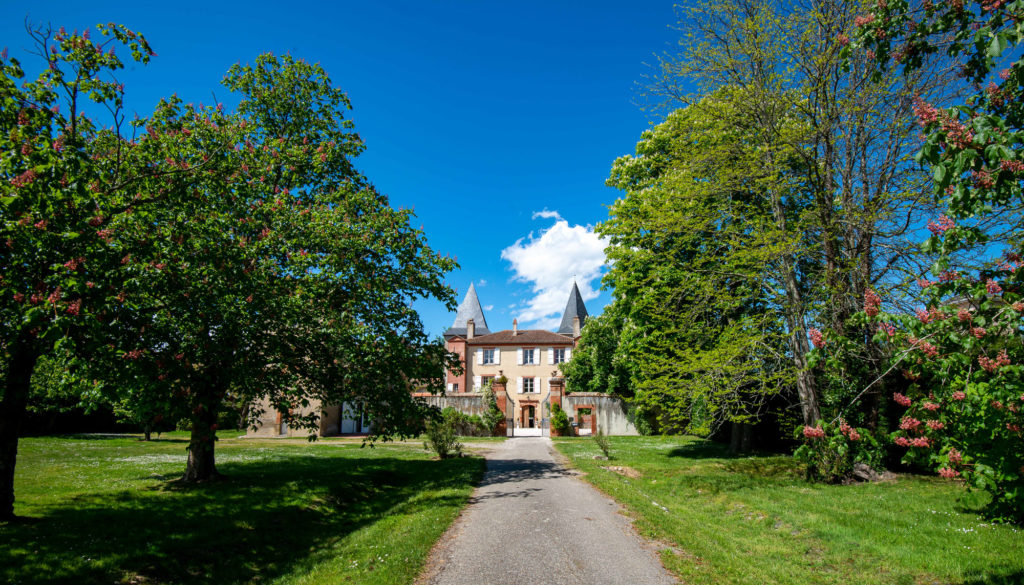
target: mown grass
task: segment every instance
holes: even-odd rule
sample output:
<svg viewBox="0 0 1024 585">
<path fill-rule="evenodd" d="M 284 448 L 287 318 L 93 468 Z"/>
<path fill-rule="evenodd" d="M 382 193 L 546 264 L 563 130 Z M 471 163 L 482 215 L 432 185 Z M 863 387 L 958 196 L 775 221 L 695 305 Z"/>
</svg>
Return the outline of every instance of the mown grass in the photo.
<svg viewBox="0 0 1024 585">
<path fill-rule="evenodd" d="M 600 452 L 595 442 L 586 438 L 555 439 L 557 446 L 591 483 L 629 508 L 643 536 L 664 542 L 663 563 L 688 584 L 896 584 L 903 585 L 960 584 L 967 585 L 1024 583 L 1024 529 L 988 523 L 978 515 L 982 497 L 950 482 L 932 477 L 901 476 L 892 481 L 844 486 L 811 485 L 804 482 L 798 464 L 789 456 L 730 457 L 723 447 L 699 439 L 680 437 L 611 437 L 612 461 L 594 460 Z"/>
<path fill-rule="evenodd" d="M 484 470 L 483 459 L 475 458 L 432 461 L 420 442 L 390 443 L 360 449 L 360 441 L 250 440 L 231 438 L 218 441 L 218 467 L 226 478 L 200 486 L 182 486 L 175 482 L 184 469 L 186 438 L 173 434 L 147 443 L 132 437 L 24 438 L 19 448 L 16 513 L 24 519 L 0 527 L 0 583 L 163 583 L 388 584 L 411 583 L 420 571 L 431 547 L 459 513 Z"/>
</svg>

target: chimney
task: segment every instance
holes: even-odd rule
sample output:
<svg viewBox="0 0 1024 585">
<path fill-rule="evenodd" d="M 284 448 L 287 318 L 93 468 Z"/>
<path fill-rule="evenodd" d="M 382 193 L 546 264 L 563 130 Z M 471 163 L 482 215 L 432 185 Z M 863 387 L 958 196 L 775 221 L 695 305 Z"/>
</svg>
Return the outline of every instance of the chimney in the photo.
<svg viewBox="0 0 1024 585">
<path fill-rule="evenodd" d="M 517 319 L 513 319 L 513 336 L 519 335 L 518 334 L 518 328 Z"/>
<path fill-rule="evenodd" d="M 581 333 L 580 322 L 580 318 L 577 316 L 573 318 L 573 334 L 574 338 L 580 337 Z"/>
<path fill-rule="evenodd" d="M 467 340 L 473 339 L 475 335 L 475 323 L 473 319 L 467 319 Z"/>
</svg>

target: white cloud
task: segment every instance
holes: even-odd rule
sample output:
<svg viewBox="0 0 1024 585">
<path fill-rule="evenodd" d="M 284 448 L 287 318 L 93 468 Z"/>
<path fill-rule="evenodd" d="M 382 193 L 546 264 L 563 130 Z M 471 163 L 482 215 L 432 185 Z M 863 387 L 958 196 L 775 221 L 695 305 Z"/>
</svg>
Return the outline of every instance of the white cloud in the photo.
<svg viewBox="0 0 1024 585">
<path fill-rule="evenodd" d="M 608 241 L 597 236 L 591 226 L 571 225 L 556 212 L 546 210 L 534 213 L 534 217 L 555 218 L 556 222 L 536 236 L 532 233 L 525 238 L 521 238 L 501 252 L 501 258 L 510 262 L 514 280 L 532 284 L 533 296 L 519 307 L 518 319 L 521 326 L 528 323 L 534 328 L 551 329 L 558 327 L 571 290 L 574 275 L 584 301 L 596 298 L 599 294 L 593 281 L 600 278 L 605 261 L 604 249 Z"/>
<path fill-rule="evenodd" d="M 483 287 L 487 285 L 487 280 L 485 279 L 481 279 L 478 284 L 481 287 Z"/>
<path fill-rule="evenodd" d="M 491 305 L 487 305 L 482 308 L 486 311 L 490 311 L 493 310 L 494 306 L 492 303 Z"/>
<path fill-rule="evenodd" d="M 532 214 L 531 219 L 544 218 L 553 218 L 557 220 L 561 220 L 563 219 L 560 214 L 556 211 L 549 210 L 546 208 L 541 211 L 537 211 Z"/>
</svg>

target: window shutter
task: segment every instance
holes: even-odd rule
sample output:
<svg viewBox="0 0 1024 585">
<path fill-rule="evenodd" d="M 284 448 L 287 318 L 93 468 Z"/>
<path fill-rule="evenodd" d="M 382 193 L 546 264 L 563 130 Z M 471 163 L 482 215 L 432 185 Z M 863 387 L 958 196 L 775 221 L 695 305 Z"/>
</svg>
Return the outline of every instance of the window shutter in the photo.
<svg viewBox="0 0 1024 585">
<path fill-rule="evenodd" d="M 494 350 L 494 365 L 500 365 L 500 347 L 496 347 Z"/>
<path fill-rule="evenodd" d="M 565 355 L 564 357 L 565 361 L 569 361 L 571 359 L 571 355 L 572 349 L 566 347 L 565 351 Z"/>
<path fill-rule="evenodd" d="M 481 365 L 483 364 L 483 351 L 485 351 L 481 348 L 476 349 L 476 364 Z"/>
<path fill-rule="evenodd" d="M 540 393 L 541 391 L 540 380 L 542 379 L 539 377 L 535 377 L 534 380 L 534 392 L 536 393 Z"/>
<path fill-rule="evenodd" d="M 452 391 L 453 387 L 453 383 L 447 383 L 447 391 L 450 392 Z"/>
<path fill-rule="evenodd" d="M 548 364 L 553 366 L 554 362 L 554 348 L 548 348 L 547 352 L 548 356 Z"/>
<path fill-rule="evenodd" d="M 523 365 L 523 349 L 521 348 L 517 348 L 517 365 Z"/>
<path fill-rule="evenodd" d="M 477 375 L 478 376 L 474 376 L 473 381 L 474 387 L 474 391 L 479 391 L 481 387 L 481 376 Z"/>
<path fill-rule="evenodd" d="M 522 393 L 523 389 L 523 381 L 522 377 L 517 377 L 517 392 Z"/>
</svg>

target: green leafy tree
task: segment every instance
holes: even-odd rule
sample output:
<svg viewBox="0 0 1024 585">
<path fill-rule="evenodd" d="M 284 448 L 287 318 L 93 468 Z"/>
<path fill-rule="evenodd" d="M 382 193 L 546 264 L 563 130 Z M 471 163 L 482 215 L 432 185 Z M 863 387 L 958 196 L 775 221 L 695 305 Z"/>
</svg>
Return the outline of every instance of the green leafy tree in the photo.
<svg viewBox="0 0 1024 585">
<path fill-rule="evenodd" d="M 239 399 L 269 405 L 300 426 L 315 426 L 318 412 L 301 417 L 293 413 L 313 403 L 357 402 L 364 405 L 378 439 L 411 432 L 422 418 L 425 406 L 410 396 L 413 384 L 440 390 L 440 371 L 454 359 L 437 340 L 429 339 L 411 305 L 415 299 L 433 297 L 454 307 L 454 295 L 441 278 L 456 264 L 430 250 L 422 232 L 410 227 L 411 212 L 395 209 L 355 169 L 351 160 L 364 146 L 344 114 L 350 103 L 320 67 L 291 57 L 264 54 L 252 65 L 232 67 L 223 84 L 241 97 L 236 113 L 226 113 L 218 107 L 198 107 L 173 99 L 164 101 L 126 157 L 160 168 L 136 192 L 137 208 L 112 227 L 126 277 L 111 324 L 116 342 L 99 363 L 117 375 L 108 386 L 140 388 L 132 399 L 134 410 L 187 416 L 191 431 L 184 481 L 204 481 L 216 476 L 214 449 L 219 414 Z"/>
<path fill-rule="evenodd" d="M 830 420 L 840 415 L 862 419 L 868 428 L 877 428 L 884 383 L 874 385 L 856 402 L 853 397 L 886 369 L 887 348 L 871 343 L 859 345 L 846 359 L 842 371 L 815 369 L 807 359 L 808 334 L 813 323 L 835 333 L 849 331 L 850 336 L 872 337 L 859 322 L 851 321 L 870 290 L 897 291 L 888 298 L 904 299 L 906 282 L 921 275 L 923 267 L 913 231 L 916 221 L 932 210 L 927 179 L 912 159 L 917 133 L 909 122 L 915 94 L 942 102 L 958 87 L 947 59 L 932 58 L 933 68 L 908 77 L 876 77 L 872 61 L 860 57 L 844 65 L 842 40 L 853 31 L 858 0 L 800 0 L 782 3 L 751 0 L 732 2 L 709 0 L 680 8 L 682 33 L 678 54 L 666 56 L 651 89 L 654 96 L 669 105 L 692 105 L 726 87 L 742 89 L 746 98 L 735 106 L 750 135 L 746 138 L 751 149 L 760 149 L 764 168 L 785 170 L 776 176 L 792 182 L 761 190 L 770 201 L 777 229 L 792 235 L 776 269 L 785 292 L 785 322 L 804 423 L 812 426 L 824 413 Z"/>
<path fill-rule="evenodd" d="M 783 166 L 769 167 L 750 136 L 757 132 L 744 123 L 735 105 L 748 97 L 740 89 L 727 89 L 669 115 L 667 121 L 644 134 L 635 155 L 618 159 L 608 183 L 626 192 L 611 208 L 610 218 L 596 229 L 611 240 L 608 255 L 613 263 L 604 283 L 614 289 L 612 306 L 606 312 L 618 327 L 598 327 L 590 345 L 586 335 L 567 370 L 570 381 L 581 374 L 617 368 L 628 372 L 633 404 L 644 412 L 655 413 L 663 429 L 679 429 L 707 435 L 726 422 L 745 424 L 756 420 L 794 373 L 784 355 L 787 336 L 784 326 L 784 284 L 776 275 L 787 260 L 794 235 L 786 227 L 797 219 L 793 212 L 778 212 L 763 194 L 773 188 L 786 191 L 791 202 L 800 196 L 779 177 L 793 174 Z M 608 331 L 616 331 L 618 338 L 607 343 Z M 611 359 L 600 355 L 610 353 L 601 346 L 614 347 Z M 585 383 L 602 379 L 592 376 Z"/>
<path fill-rule="evenodd" d="M 916 315 L 882 310 L 882 299 L 866 306 L 859 318 L 876 329 L 875 339 L 893 344 L 892 366 L 909 381 L 906 391 L 893 394 L 893 402 L 904 411 L 893 440 L 907 451 L 904 459 L 937 468 L 943 477 L 960 479 L 991 494 L 990 514 L 1019 522 L 1024 520 L 1024 388 L 1021 376 L 1024 353 L 1020 336 L 1024 303 L 1022 293 L 1021 182 L 1024 172 L 1021 85 L 1024 73 L 1018 49 L 1024 33 L 1020 18 L 1024 2 L 988 2 L 917 3 L 879 2 L 857 18 L 858 32 L 846 53 L 852 58 L 864 55 L 878 66 L 878 77 L 894 69 L 909 75 L 928 70 L 930 55 L 945 54 L 965 62 L 960 74 L 973 85 L 974 93 L 955 107 L 940 108 L 923 96 L 915 100 L 915 115 L 926 137 L 916 158 L 932 172 L 934 195 L 944 213 L 927 224 L 932 234 L 923 247 L 938 256 L 932 268 L 935 281 L 925 280 Z M 1003 254 L 995 254 L 984 220 L 1008 216 L 1015 225 Z M 966 270 L 955 261 L 957 253 L 982 249 L 990 262 L 981 270 Z"/>
<path fill-rule="evenodd" d="M 0 150 L 5 154 L 0 160 L 0 347 L 4 364 L 0 418 L 0 520 L 14 517 L 13 487 L 19 431 L 30 392 L 32 374 L 40 358 L 73 341 L 102 321 L 107 305 L 106 285 L 115 266 L 106 244 L 105 221 L 125 212 L 110 195 L 111 186 L 127 184 L 132 176 L 116 151 L 97 149 L 96 143 L 119 144 L 118 132 L 122 127 L 122 87 L 111 74 L 124 67 L 114 48 L 127 49 L 133 60 L 146 63 L 152 53 L 143 36 L 114 24 L 97 27 L 99 39 L 91 39 L 89 30 L 79 34 L 40 28 L 30 30 L 44 68 L 35 79 L 28 79 L 20 60 L 3 53 L 0 58 Z M 105 130 L 83 114 L 87 102 L 94 108 L 107 108 L 113 115 L 113 130 Z"/>
</svg>

